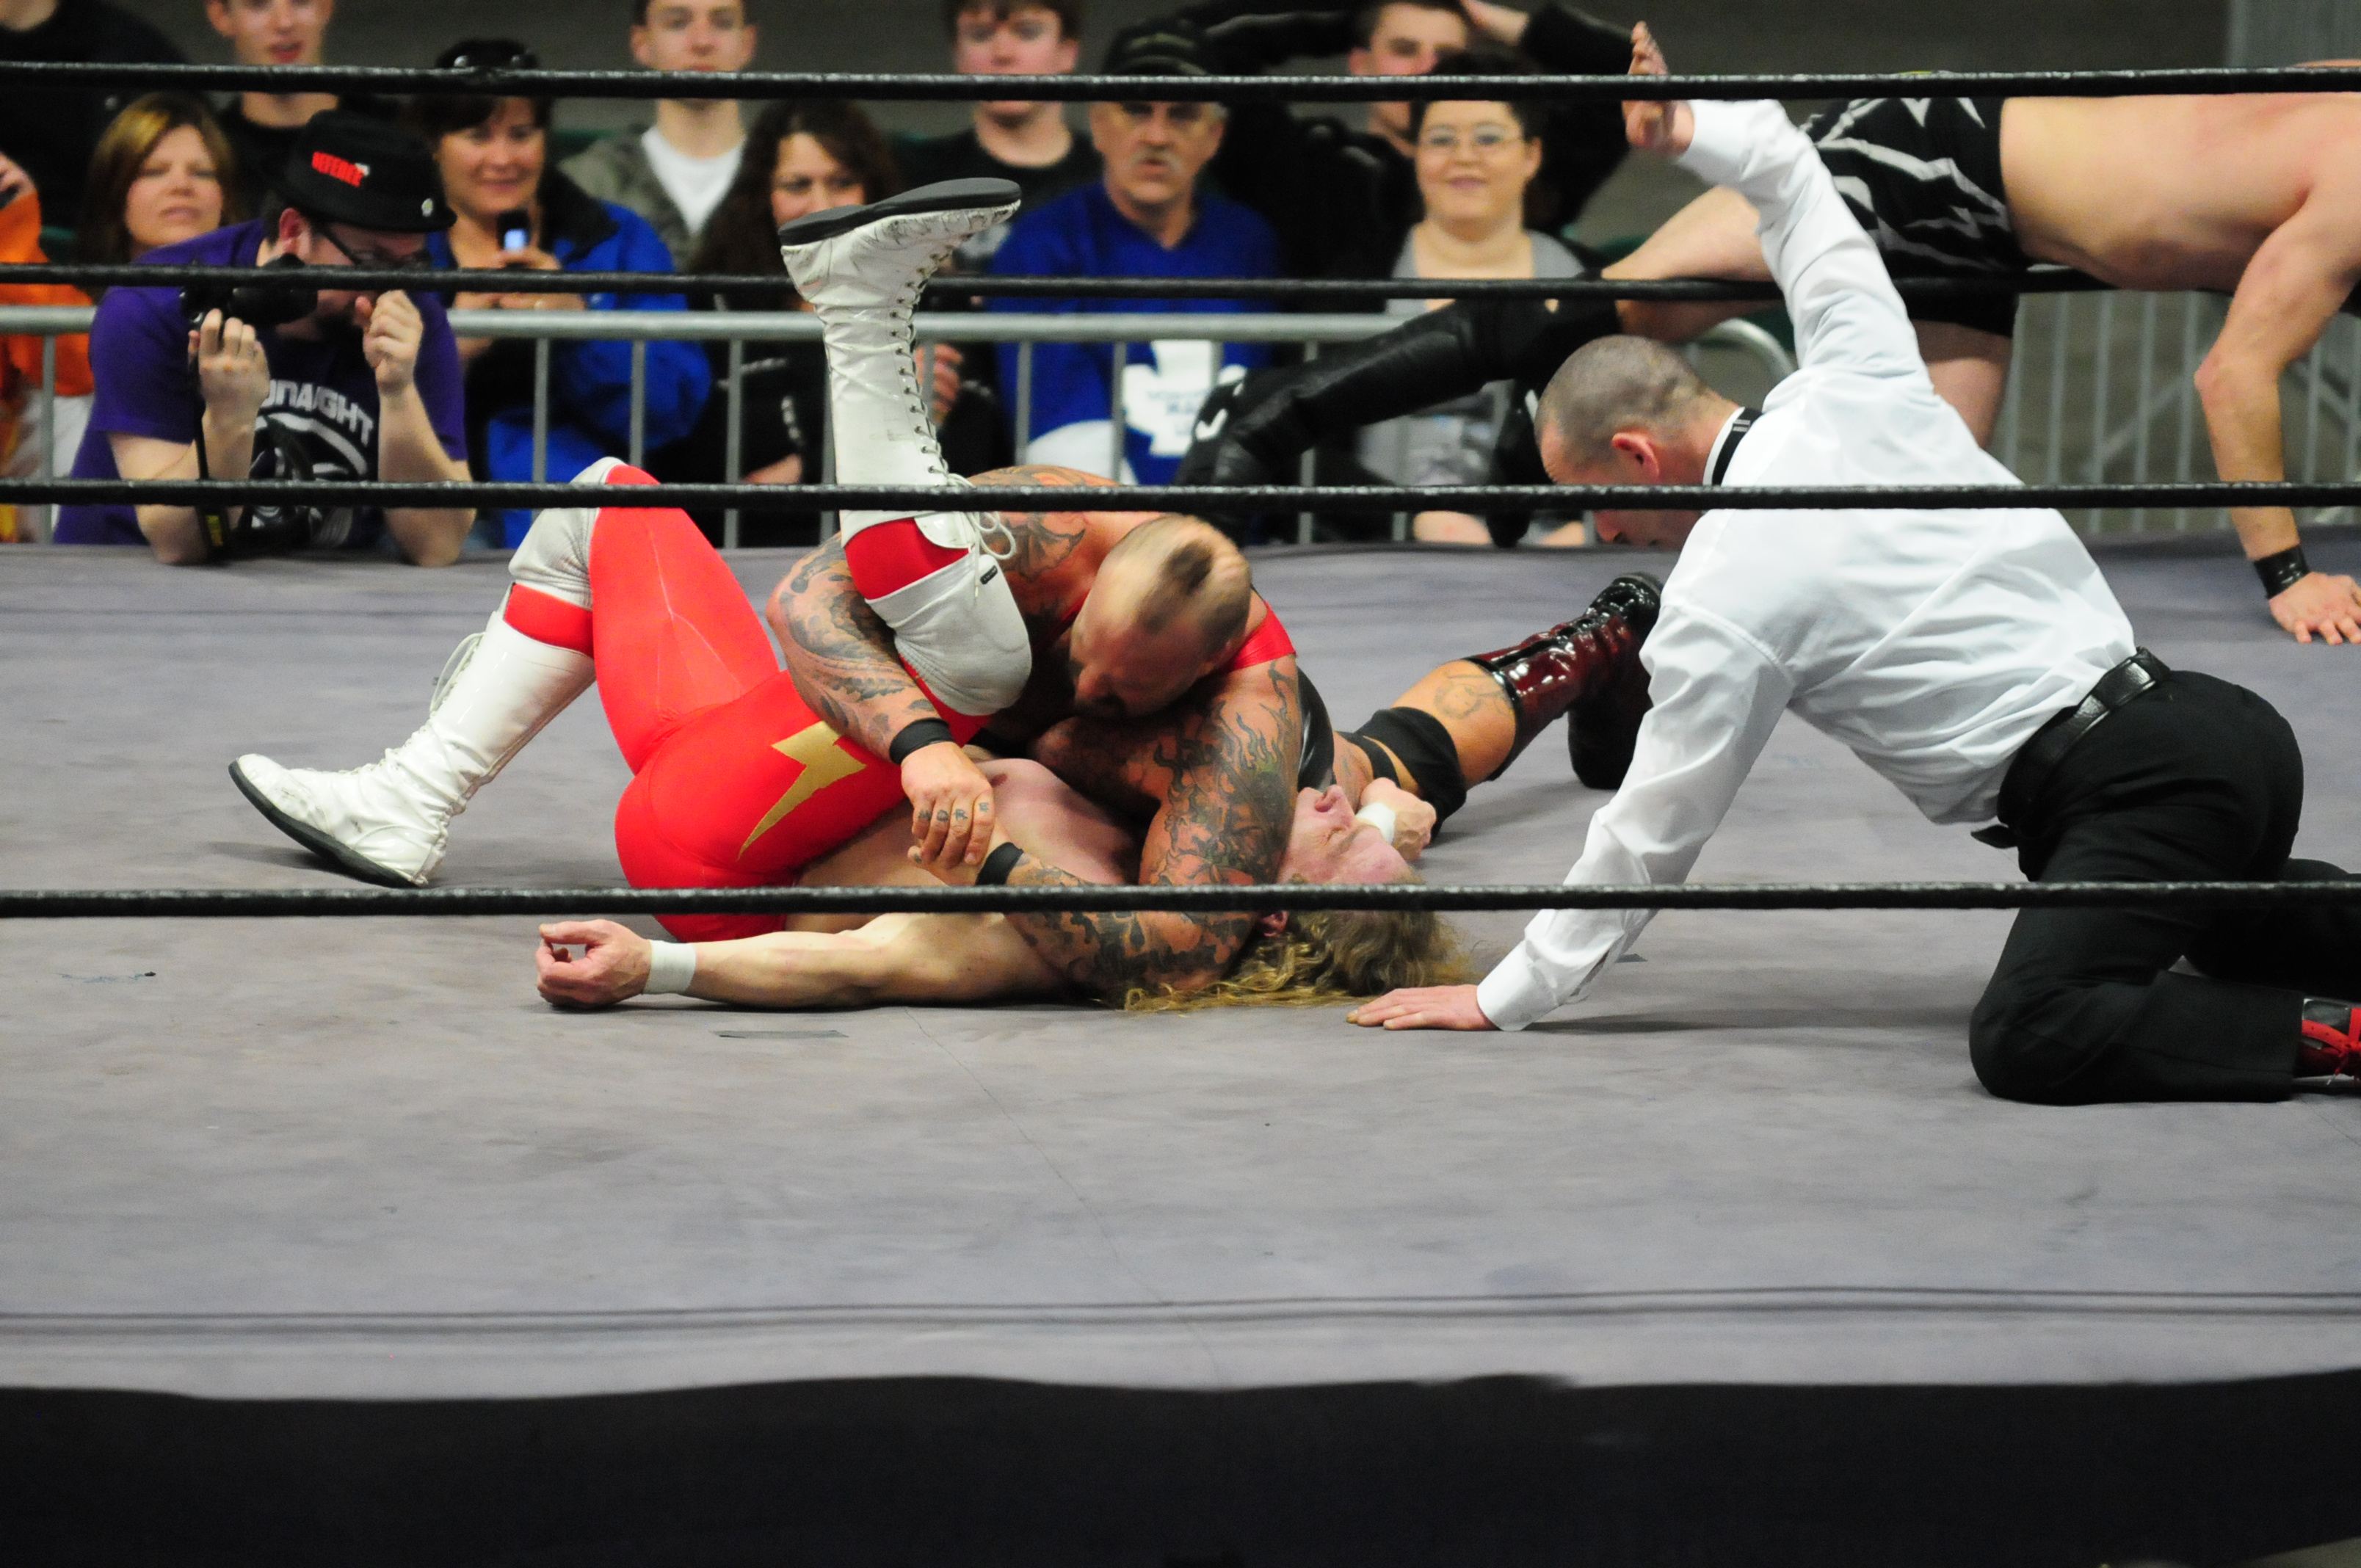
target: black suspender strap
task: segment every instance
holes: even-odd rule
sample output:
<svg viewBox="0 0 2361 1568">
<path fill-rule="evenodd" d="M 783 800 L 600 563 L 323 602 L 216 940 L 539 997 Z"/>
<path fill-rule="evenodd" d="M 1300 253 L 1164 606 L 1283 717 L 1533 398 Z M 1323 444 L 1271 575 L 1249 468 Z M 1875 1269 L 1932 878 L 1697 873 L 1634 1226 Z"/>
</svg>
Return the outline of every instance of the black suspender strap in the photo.
<svg viewBox="0 0 2361 1568">
<path fill-rule="evenodd" d="M 1731 420 L 1723 435 L 1707 480 L 1708 485 L 1721 485 L 1740 443 L 1761 416 L 1762 410 L 1743 407 Z"/>
</svg>

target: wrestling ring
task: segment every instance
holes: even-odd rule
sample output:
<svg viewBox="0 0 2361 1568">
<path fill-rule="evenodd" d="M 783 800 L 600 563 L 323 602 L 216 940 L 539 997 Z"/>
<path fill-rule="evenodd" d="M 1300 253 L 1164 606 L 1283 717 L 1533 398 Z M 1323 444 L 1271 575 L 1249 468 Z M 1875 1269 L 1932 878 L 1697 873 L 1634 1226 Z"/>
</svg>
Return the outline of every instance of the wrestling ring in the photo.
<svg viewBox="0 0 2361 1568">
<path fill-rule="evenodd" d="M 1590 892 L 1669 909 L 1600 1000 L 1519 1035 L 1382 1035 L 1321 1008 L 1135 1016 L 1072 1004 L 760 1014 L 665 996 L 589 1015 L 552 1011 L 532 991 L 534 918 L 675 907 L 995 907 L 1023 889 L 623 893 L 609 827 L 626 772 L 592 704 L 565 713 L 468 809 L 436 890 L 357 890 L 272 831 L 222 778 L 229 756 L 361 757 L 415 724 L 441 659 L 508 581 L 496 559 L 427 573 L 313 557 L 172 573 L 126 552 L 27 547 L 0 579 L 10 751 L 0 908 L 17 979 L 1 993 L 0 1526 L 15 1561 L 1104 1563 L 1907 1561 L 1931 1563 L 2234 1562 L 2361 1533 L 2346 1468 L 2361 1440 L 2361 1100 L 2043 1109 L 1993 1100 L 1971 1073 L 1963 1031 L 2013 906 L 2034 900 L 2361 898 L 2352 884 L 2026 887 L 1990 849 L 1928 825 L 1832 740 L 1782 725 L 1688 888 Z M 1437 660 L 1565 618 L 1637 555 L 1275 548 L 1254 564 L 1336 713 L 1378 707 Z M 2303 846 L 2361 843 L 2349 654 L 2289 647 L 2222 540 L 2103 546 L 2099 559 L 2147 647 L 2261 692 L 2293 721 L 2312 769 Z M 1601 805 L 1543 745 L 1473 798 L 1422 862 L 1432 888 L 1222 890 L 1224 909 L 1420 900 L 1450 909 L 1480 962 L 1506 949 Z M 551 504 L 569 487 L 5 481 L 0 501 L 226 497 Z M 1933 492 L 1946 504 L 2350 503 L 2354 486 L 2065 486 Z M 318 85 L 662 94 L 660 75 L 335 71 Z M 1960 77 L 1971 91 L 2205 91 L 2328 84 L 2299 71 Z M 1945 90 L 1940 77 L 1667 79 L 1666 96 Z M 702 485 L 649 492 L 679 504 L 892 505 L 910 491 Z M 1388 510 L 1529 493 L 1279 488 L 1270 504 Z M 973 96 L 967 78 L 779 78 L 763 89 Z M 1884 492 L 1713 491 L 1714 505 L 1876 505 Z M 109 78 L 237 87 L 237 69 L 133 67 Z M 1555 503 L 1682 506 L 1685 491 L 1548 492 Z M 793 558 L 758 550 L 728 560 L 758 600 Z M 1254 79 L 1291 97 L 1352 97 L 1352 79 Z M 1131 487 L 1107 503 L 1186 507 L 1217 492 Z M 2322 569 L 2361 571 L 2361 540 L 2317 533 Z M 1626 95 L 1620 77 L 1539 82 L 1555 96 Z M 1020 83 L 1043 97 L 1105 95 L 1105 78 Z M 1160 901 L 1117 888 L 1068 904 Z"/>
</svg>

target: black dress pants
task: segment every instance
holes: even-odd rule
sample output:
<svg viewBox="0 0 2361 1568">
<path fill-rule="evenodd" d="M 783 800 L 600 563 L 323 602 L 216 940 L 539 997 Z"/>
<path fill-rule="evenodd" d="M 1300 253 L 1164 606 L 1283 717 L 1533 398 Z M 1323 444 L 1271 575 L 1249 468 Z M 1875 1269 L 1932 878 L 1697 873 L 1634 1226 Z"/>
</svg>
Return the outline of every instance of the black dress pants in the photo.
<svg viewBox="0 0 2361 1568">
<path fill-rule="evenodd" d="M 2271 910 L 2028 909 L 2020 913 L 1971 1025 L 1971 1058 L 1981 1082 L 2002 1098 L 2050 1104 L 2163 1099 L 2264 1100 L 2290 1094 L 2305 995 L 2361 999 L 2361 907 Z M 2331 865 L 2289 859 L 2302 801 L 2302 760 L 2289 725 L 2261 696 L 2212 676 L 2175 671 L 2155 688 L 2104 718 L 2071 749 L 2016 822 L 2022 869 L 2033 881 L 2342 880 L 2348 874 Z M 2167 972 L 2184 957 L 2199 974 Z"/>
</svg>

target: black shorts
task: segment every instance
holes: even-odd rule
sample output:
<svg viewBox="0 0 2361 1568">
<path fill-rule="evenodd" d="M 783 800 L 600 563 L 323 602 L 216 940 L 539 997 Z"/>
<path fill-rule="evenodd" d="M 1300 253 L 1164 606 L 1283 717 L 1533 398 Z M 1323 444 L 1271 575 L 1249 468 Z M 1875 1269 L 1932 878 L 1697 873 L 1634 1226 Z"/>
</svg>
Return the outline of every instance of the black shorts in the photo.
<svg viewBox="0 0 2361 1568">
<path fill-rule="evenodd" d="M 2021 274 L 2031 265 L 2015 238 L 2002 176 L 2000 140 L 2002 99 L 1859 99 L 1827 109 L 1805 127 L 1849 204 L 1897 279 Z M 2004 336 L 2014 335 L 2017 296 L 2008 293 L 1910 300 L 1911 319 L 1950 323 Z"/>
</svg>

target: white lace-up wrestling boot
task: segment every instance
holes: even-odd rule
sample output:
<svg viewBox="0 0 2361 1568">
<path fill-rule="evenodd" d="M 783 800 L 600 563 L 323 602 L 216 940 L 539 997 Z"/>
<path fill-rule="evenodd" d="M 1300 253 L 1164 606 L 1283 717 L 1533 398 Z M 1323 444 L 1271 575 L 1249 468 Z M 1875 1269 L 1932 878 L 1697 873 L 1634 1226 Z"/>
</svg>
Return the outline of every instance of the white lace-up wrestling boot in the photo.
<svg viewBox="0 0 2361 1568">
<path fill-rule="evenodd" d="M 274 826 L 356 877 L 390 885 L 426 885 L 445 854 L 449 823 L 527 742 L 593 682 L 593 660 L 588 654 L 530 638 L 506 622 L 504 608 L 457 649 L 436 684 L 426 723 L 375 763 L 339 772 L 287 768 L 258 753 L 239 757 L 228 770 L 240 791 Z M 597 509 L 553 509 L 541 513 L 510 561 L 516 583 L 585 609 L 589 608 L 588 551 Z M 607 458 L 578 476 L 576 482 L 597 482 L 616 464 Z"/>
<path fill-rule="evenodd" d="M 961 243 L 1014 214 L 1020 202 L 1020 190 L 1005 180 L 970 179 L 939 182 L 869 205 L 826 210 L 791 222 L 778 232 L 784 261 L 799 292 L 821 321 L 829 374 L 829 412 L 838 484 L 939 486 L 961 484 L 944 461 L 914 357 L 912 313 L 927 282 Z M 983 521 L 971 513 L 919 513 L 917 526 L 932 542 L 949 548 L 980 548 Z M 847 536 L 876 522 L 911 517 L 908 511 L 846 510 L 840 522 Z"/>
</svg>

